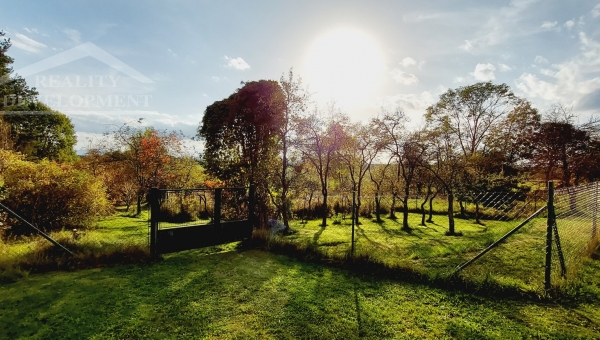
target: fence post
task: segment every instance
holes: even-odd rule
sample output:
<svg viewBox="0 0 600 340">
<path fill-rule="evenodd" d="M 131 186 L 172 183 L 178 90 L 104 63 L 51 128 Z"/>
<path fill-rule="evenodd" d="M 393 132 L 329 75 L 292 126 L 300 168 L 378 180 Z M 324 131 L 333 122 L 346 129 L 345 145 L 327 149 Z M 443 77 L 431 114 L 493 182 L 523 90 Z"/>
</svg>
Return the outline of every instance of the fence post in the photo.
<svg viewBox="0 0 600 340">
<path fill-rule="evenodd" d="M 597 223 L 598 203 L 598 190 L 599 182 L 595 182 L 594 188 L 593 201 L 593 208 L 592 206 L 593 212 L 592 235 L 592 240 L 595 240 L 597 235 Z"/>
<path fill-rule="evenodd" d="M 552 249 L 552 238 L 553 226 L 555 222 L 554 201 L 554 184 L 551 180 L 548 184 L 548 199 L 547 206 L 548 214 L 547 219 L 546 242 L 546 253 L 545 274 L 545 278 L 544 287 L 547 292 L 551 287 L 551 271 Z"/>
<path fill-rule="evenodd" d="M 160 193 L 158 188 L 154 187 L 150 189 L 150 193 L 149 197 L 150 201 L 150 250 L 151 256 L 157 256 L 158 254 L 157 240 L 159 219 L 160 210 L 159 201 L 159 197 Z"/>
<path fill-rule="evenodd" d="M 254 229 L 255 228 L 257 227 L 255 219 L 255 215 L 256 205 L 255 195 L 256 189 L 254 184 L 250 184 L 249 188 L 248 215 L 248 220 Z"/>
<path fill-rule="evenodd" d="M 353 191 L 352 198 L 352 217 L 351 215 L 352 223 L 352 231 L 351 250 L 351 254 L 352 258 L 354 258 L 355 250 L 355 216 L 356 212 L 355 201 L 356 191 Z"/>
<path fill-rule="evenodd" d="M 213 223 L 215 226 L 219 226 L 221 222 L 221 212 L 222 192 L 222 188 L 215 188 L 214 193 L 214 197 L 213 218 Z"/>
</svg>

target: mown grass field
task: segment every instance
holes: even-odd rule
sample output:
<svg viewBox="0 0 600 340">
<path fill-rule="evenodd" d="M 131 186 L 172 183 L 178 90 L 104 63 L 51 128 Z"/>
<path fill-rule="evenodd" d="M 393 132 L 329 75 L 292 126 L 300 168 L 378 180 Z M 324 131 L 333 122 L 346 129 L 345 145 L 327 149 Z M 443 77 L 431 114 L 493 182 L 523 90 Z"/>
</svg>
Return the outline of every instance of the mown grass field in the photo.
<svg viewBox="0 0 600 340">
<path fill-rule="evenodd" d="M 556 302 L 522 301 L 484 298 L 453 291 L 359 275 L 343 270 L 295 261 L 288 257 L 255 250 L 235 251 L 230 244 L 221 248 L 222 252 L 209 254 L 199 251 L 190 251 L 166 256 L 162 262 L 142 265 L 126 265 L 69 272 L 55 272 L 32 275 L 15 283 L 0 285 L 0 338 L 5 339 L 126 339 L 162 338 L 167 339 L 217 338 L 228 339 L 282 339 L 309 338 L 320 339 L 445 338 L 498 339 L 521 338 L 597 338 L 600 333 L 600 260 L 590 261 L 584 265 L 584 279 L 589 281 L 582 301 Z"/>
<path fill-rule="evenodd" d="M 470 259 L 517 225 L 521 221 L 485 221 L 479 225 L 473 220 L 456 219 L 456 229 L 462 236 L 446 236 L 447 221 L 445 216 L 434 216 L 434 223 L 429 223 L 425 226 L 420 225 L 420 216 L 416 214 L 409 214 L 410 231 L 402 231 L 401 219 L 395 220 L 384 218 L 382 222 L 376 224 L 372 219 L 362 218 L 361 224 L 355 227 L 355 251 L 357 256 L 368 256 L 374 261 L 390 266 L 411 270 L 431 277 L 448 276 L 452 274 L 458 265 Z M 524 227 L 505 242 L 469 267 L 460 274 L 464 277 L 475 282 L 492 281 L 521 290 L 542 293 L 543 289 L 545 249 L 545 219 L 539 218 Z M 351 221 L 347 219 L 340 224 L 331 223 L 326 227 L 320 227 L 320 221 L 314 220 L 306 223 L 296 222 L 292 225 L 295 234 L 278 238 L 276 242 L 297 244 L 298 246 L 315 248 L 320 252 L 334 258 L 347 256 L 351 246 Z M 558 277 L 555 283 L 559 283 Z"/>
</svg>

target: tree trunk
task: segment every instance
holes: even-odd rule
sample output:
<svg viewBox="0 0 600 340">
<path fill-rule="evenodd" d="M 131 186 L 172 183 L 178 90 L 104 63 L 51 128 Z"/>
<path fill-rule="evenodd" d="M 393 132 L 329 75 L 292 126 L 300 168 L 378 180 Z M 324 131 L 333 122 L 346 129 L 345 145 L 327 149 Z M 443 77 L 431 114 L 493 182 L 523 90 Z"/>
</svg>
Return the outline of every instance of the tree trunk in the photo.
<svg viewBox="0 0 600 340">
<path fill-rule="evenodd" d="M 463 201 L 462 199 L 459 199 L 460 215 L 463 218 L 467 218 L 466 211 L 466 210 L 464 206 Z"/>
<path fill-rule="evenodd" d="M 327 206 L 327 191 L 323 191 L 323 195 L 322 214 L 322 222 L 321 226 L 323 226 L 323 227 L 327 226 L 327 219 L 328 215 Z"/>
<path fill-rule="evenodd" d="M 392 202 L 391 204 L 389 218 L 394 220 L 396 219 L 395 212 L 396 200 L 396 196 L 393 192 L 392 194 Z"/>
<path fill-rule="evenodd" d="M 138 216 L 141 215 L 141 209 L 142 195 L 138 195 L 137 198 L 137 211 L 136 215 Z"/>
<path fill-rule="evenodd" d="M 475 203 L 475 219 L 477 224 L 481 224 L 481 222 L 479 216 L 479 203 L 477 200 Z"/>
<path fill-rule="evenodd" d="M 453 212 L 453 205 L 454 199 L 453 194 L 448 194 L 448 218 L 449 226 L 448 235 L 455 235 L 455 226 Z"/>
<path fill-rule="evenodd" d="M 408 205 L 408 200 L 409 200 L 408 196 L 405 196 L 402 201 L 403 201 L 403 219 L 402 230 L 408 231 L 412 228 L 409 227 L 408 220 L 408 214 L 409 210 Z"/>
<path fill-rule="evenodd" d="M 437 196 L 437 192 L 436 194 L 429 198 L 429 216 L 427 220 L 428 223 L 433 223 L 432 216 L 433 209 L 433 205 L 432 203 L 433 199 Z"/>
<path fill-rule="evenodd" d="M 381 201 L 378 191 L 375 195 L 375 206 L 376 222 L 380 223 L 381 222 L 382 222 L 380 215 L 380 199 Z"/>
</svg>

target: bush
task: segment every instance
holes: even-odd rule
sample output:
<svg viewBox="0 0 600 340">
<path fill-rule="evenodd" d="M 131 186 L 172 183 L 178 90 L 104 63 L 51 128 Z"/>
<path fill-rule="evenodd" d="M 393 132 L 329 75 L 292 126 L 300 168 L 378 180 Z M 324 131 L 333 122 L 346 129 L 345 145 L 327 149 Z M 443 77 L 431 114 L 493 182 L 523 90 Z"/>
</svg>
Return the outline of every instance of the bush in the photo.
<svg viewBox="0 0 600 340">
<path fill-rule="evenodd" d="M 59 230 L 64 228 L 87 227 L 100 216 L 106 216 L 112 213 L 112 207 L 107 199 L 105 189 L 102 183 L 86 172 L 74 169 L 71 165 L 59 164 L 45 160 L 35 163 L 23 160 L 22 156 L 3 150 L 0 154 L 0 173 L 3 186 L 3 193 L 2 202 L 26 220 L 44 230 Z M 12 233 L 26 233 L 31 232 L 30 228 L 16 220 L 10 222 Z"/>
</svg>

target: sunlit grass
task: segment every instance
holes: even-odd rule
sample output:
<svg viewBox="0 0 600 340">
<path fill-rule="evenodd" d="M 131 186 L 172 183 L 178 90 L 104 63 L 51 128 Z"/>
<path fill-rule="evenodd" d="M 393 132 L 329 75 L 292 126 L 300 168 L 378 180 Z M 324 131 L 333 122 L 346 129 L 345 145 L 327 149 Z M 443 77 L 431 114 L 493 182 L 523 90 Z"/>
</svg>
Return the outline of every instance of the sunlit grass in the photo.
<svg viewBox="0 0 600 340">
<path fill-rule="evenodd" d="M 600 292 L 596 284 L 600 281 L 600 261 L 591 261 L 584 266 L 587 300 L 568 303 L 506 300 L 479 297 L 464 293 L 409 283 L 354 274 L 348 271 L 299 261 L 287 257 L 254 250 L 240 252 L 232 251 L 213 254 L 197 251 L 189 251 L 165 256 L 164 261 L 144 265 L 131 264 L 69 272 L 56 272 L 32 275 L 15 283 L 0 285 L 0 339 L 56 339 L 60 338 L 123 339 L 195 338 L 254 339 L 356 339 L 408 338 L 429 339 L 596 338 L 600 331 Z"/>
</svg>

